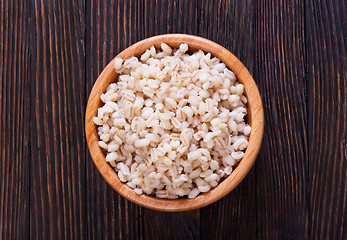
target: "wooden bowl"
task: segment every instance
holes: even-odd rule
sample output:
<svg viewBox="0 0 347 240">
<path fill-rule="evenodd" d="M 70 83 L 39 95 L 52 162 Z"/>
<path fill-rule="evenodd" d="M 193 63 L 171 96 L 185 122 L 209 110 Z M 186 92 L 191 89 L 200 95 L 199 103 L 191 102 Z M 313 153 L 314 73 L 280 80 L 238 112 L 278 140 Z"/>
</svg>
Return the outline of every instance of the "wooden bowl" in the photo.
<svg viewBox="0 0 347 240">
<path fill-rule="evenodd" d="M 100 95 L 105 92 L 110 83 L 116 82 L 118 75 L 113 69 L 114 61 L 113 59 L 102 72 L 95 83 L 88 100 L 85 119 L 85 128 L 87 141 L 90 152 L 94 162 L 100 173 L 111 186 L 115 190 L 124 197 L 129 200 L 144 207 L 162 211 L 169 211 L 174 212 L 190 210 L 199 208 L 215 202 L 229 193 L 240 183 L 252 167 L 260 148 L 263 134 L 264 121 L 262 101 L 257 87 L 251 75 L 244 65 L 231 53 L 226 49 L 218 44 L 206 39 L 196 36 L 180 34 L 166 34 L 152 37 L 141 41 L 129 47 L 116 56 L 125 59 L 134 56 L 139 56 L 152 46 L 159 48 L 161 43 L 165 43 L 174 48 L 178 48 L 181 43 L 187 43 L 190 51 L 200 49 L 207 53 L 208 51 L 214 56 L 220 59 L 230 69 L 235 73 L 238 79 L 245 87 L 245 94 L 248 99 L 248 122 L 252 128 L 248 146 L 246 150 L 243 158 L 231 174 L 223 181 L 214 188 L 207 192 L 199 195 L 193 199 L 184 198 L 172 200 L 152 197 L 145 194 L 139 195 L 135 193 L 133 189 L 120 181 L 114 169 L 106 162 L 105 155 L 98 144 L 99 138 L 96 125 L 93 121 L 93 117 L 97 115 L 98 108 L 104 105 L 100 99 Z"/>
</svg>

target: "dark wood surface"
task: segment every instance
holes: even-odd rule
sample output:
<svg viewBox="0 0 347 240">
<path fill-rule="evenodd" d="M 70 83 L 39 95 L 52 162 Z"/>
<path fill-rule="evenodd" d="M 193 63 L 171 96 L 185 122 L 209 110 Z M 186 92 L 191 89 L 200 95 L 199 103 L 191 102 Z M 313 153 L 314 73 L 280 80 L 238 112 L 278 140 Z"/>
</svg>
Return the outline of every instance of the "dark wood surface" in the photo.
<svg viewBox="0 0 347 240">
<path fill-rule="evenodd" d="M 249 0 L 192 1 L 164 0 L 95 1 L 87 0 L 44 0 L 0 0 L 0 239 L 347 239 L 347 12 L 346 0 L 253 1 Z M 144 38 L 163 33 L 189 33 L 210 39 L 224 46 L 236 55 L 252 73 L 262 96 L 266 120 L 262 147 L 253 169 L 239 186 L 220 201 L 198 210 L 180 213 L 164 213 L 143 208 L 124 199 L 109 187 L 95 168 L 86 145 L 84 129 L 84 115 L 88 95 L 98 75 L 110 60 L 125 48 Z"/>
</svg>

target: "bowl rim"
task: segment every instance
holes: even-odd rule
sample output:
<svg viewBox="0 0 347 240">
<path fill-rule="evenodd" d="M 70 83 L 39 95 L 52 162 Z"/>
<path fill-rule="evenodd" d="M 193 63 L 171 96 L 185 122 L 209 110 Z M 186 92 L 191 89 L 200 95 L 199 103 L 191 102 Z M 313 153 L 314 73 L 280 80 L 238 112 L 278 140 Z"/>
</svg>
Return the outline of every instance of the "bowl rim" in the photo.
<svg viewBox="0 0 347 240">
<path fill-rule="evenodd" d="M 141 206 L 156 210 L 172 212 L 185 211 L 191 210 L 203 207 L 212 203 L 220 199 L 232 191 L 244 178 L 250 170 L 255 161 L 260 148 L 263 136 L 264 120 L 263 106 L 260 94 L 256 84 L 250 73 L 238 58 L 229 51 L 220 45 L 210 40 L 197 36 L 185 34 L 165 34 L 151 37 L 140 41 L 128 47 L 111 60 L 101 73 L 94 84 L 89 96 L 85 116 L 85 129 L 88 148 L 95 165 L 103 177 L 114 190 L 127 199 Z M 189 48 L 198 49 L 202 49 L 205 53 L 209 52 L 214 56 L 219 58 L 228 68 L 234 72 L 237 77 L 238 81 L 244 85 L 248 101 L 248 116 L 252 129 L 247 149 L 243 158 L 231 174 L 210 191 L 203 193 L 192 199 L 185 198 L 173 199 L 161 199 L 143 194 L 139 195 L 130 187 L 120 181 L 116 172 L 106 161 L 105 156 L 98 144 L 99 138 L 96 125 L 93 121 L 93 117 L 97 115 L 97 110 L 102 103 L 100 99 L 100 95 L 105 92 L 108 85 L 116 80 L 118 76 L 113 67 L 115 57 L 126 59 L 134 55 L 138 56 L 154 44 L 157 48 L 163 42 L 176 47 L 181 43 L 187 43 Z"/>
</svg>

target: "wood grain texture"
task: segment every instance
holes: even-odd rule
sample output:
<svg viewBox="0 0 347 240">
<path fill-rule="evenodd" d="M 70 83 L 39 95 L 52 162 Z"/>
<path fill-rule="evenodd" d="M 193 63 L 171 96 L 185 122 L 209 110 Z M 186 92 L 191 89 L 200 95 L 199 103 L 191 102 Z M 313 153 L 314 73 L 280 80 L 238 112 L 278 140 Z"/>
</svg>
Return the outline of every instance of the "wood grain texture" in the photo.
<svg viewBox="0 0 347 240">
<path fill-rule="evenodd" d="M 169 33 L 182 33 L 187 34 L 198 35 L 199 32 L 198 27 L 198 14 L 197 10 L 198 4 L 198 0 L 183 1 L 177 0 L 164 0 L 160 1 L 148 0 L 144 0 L 144 37 L 146 38 L 151 36 Z"/>
<path fill-rule="evenodd" d="M 160 1 L 144 0 L 144 37 L 148 37 L 161 34 L 170 33 L 182 33 L 198 35 L 197 0 L 188 1 L 168 0 Z M 159 212 L 147 209 L 144 209 L 144 214 L 143 218 L 144 224 L 144 239 L 200 239 L 200 219 L 199 210 L 194 210 L 189 212 L 175 213 L 167 213 Z M 178 231 L 172 232 L 172 226 L 177 226 Z"/>
<path fill-rule="evenodd" d="M 153 239 L 187 239 L 192 240 L 197 239 L 201 239 L 199 224 L 200 220 L 200 214 L 199 210 L 190 211 L 186 212 L 172 213 L 166 213 L 155 211 L 156 210 L 145 209 L 144 214 L 144 239 L 152 240 Z"/>
<path fill-rule="evenodd" d="M 254 2 L 249 0 L 245 1 L 237 1 L 233 0 L 221 1 L 212 1 L 200 1 L 198 13 L 199 25 L 199 35 L 207 38 L 220 44 L 228 49 L 238 57 L 252 73 L 254 64 L 254 12 Z M 255 172 L 253 168 L 239 186 L 228 195 L 217 202 L 200 210 L 201 222 L 201 235 L 203 239 L 256 239 L 256 191 Z"/>
<path fill-rule="evenodd" d="M 26 239 L 29 235 L 29 192 L 30 144 L 29 137 L 30 131 L 29 127 L 30 111 L 29 98 L 30 94 L 28 87 L 30 74 L 29 55 L 30 39 L 29 35 L 30 17 L 30 6 L 28 2 L 16 1 L 0 1 L 0 239 Z"/>
<path fill-rule="evenodd" d="M 307 69 L 306 73 L 308 81 L 308 129 L 309 157 L 310 215 L 310 239 L 347 239 L 347 211 L 346 207 L 347 193 L 347 49 L 347 27 L 346 22 L 347 2 L 342 0 L 328 1 L 316 1 L 306 0 Z"/>
<path fill-rule="evenodd" d="M 304 1 L 282 1 L 257 1 L 256 12 L 256 25 L 255 29 L 256 55 L 255 76 L 263 98 L 265 117 L 265 130 L 262 148 L 255 165 L 256 169 L 257 195 L 257 239 L 308 239 L 308 231 L 307 179 L 308 167 L 307 138 L 306 128 L 307 124 L 306 100 L 305 59 Z"/>
<path fill-rule="evenodd" d="M 143 14 L 142 1 L 135 0 L 127 1 L 117 0 L 99 1 L 88 1 L 86 3 L 86 81 L 87 93 L 89 94 L 95 81 L 108 62 L 112 60 L 118 53 L 127 47 L 143 38 Z M 86 209 L 87 239 L 142 239 L 142 208 L 128 201 L 114 191 L 106 182 L 102 177 L 95 166 L 88 152 L 87 154 L 86 165 L 87 170 L 86 177 L 87 181 L 86 198 Z"/>
<path fill-rule="evenodd" d="M 175 0 L 105 0 L 32 0 L 28 1 L 0 0 L 0 239 L 227 239 L 347 239 L 347 104 L 346 1 L 340 0 L 270 0 L 266 1 L 234 0 L 203 1 Z M 216 203 L 197 211 L 180 213 L 163 213 L 142 208 L 120 197 L 102 178 L 89 155 L 84 136 L 84 114 L 87 97 L 98 75 L 110 60 L 123 49 L 141 39 L 158 34 L 174 32 L 196 34 L 220 43 L 236 55 L 252 73 L 262 94 L 266 123 L 262 148 L 253 170 L 231 194 Z"/>
<path fill-rule="evenodd" d="M 30 239 L 70 239 L 85 238 L 85 153 L 83 121 L 85 101 L 84 28 L 83 1 L 32 1 L 32 12 L 33 16 L 31 54 L 31 69 L 32 73 L 30 82 L 31 92 L 31 141 L 30 204 Z"/>
</svg>

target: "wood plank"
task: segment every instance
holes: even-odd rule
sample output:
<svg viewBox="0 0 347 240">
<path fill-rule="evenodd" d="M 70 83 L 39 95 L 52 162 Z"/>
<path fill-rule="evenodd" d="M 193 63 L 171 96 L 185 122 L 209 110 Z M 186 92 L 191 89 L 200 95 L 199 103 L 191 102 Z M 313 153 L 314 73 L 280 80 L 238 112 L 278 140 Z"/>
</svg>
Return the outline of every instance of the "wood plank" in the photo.
<svg viewBox="0 0 347 240">
<path fill-rule="evenodd" d="M 198 15 L 197 11 L 198 1 L 196 0 L 189 1 L 169 0 L 158 1 L 148 0 L 144 0 L 144 30 L 146 38 L 151 36 L 169 33 L 181 33 L 197 35 L 198 31 Z"/>
<path fill-rule="evenodd" d="M 29 237 L 29 181 L 30 141 L 28 141 L 30 131 L 29 127 L 30 119 L 29 89 L 28 87 L 30 76 L 29 52 L 30 44 L 29 30 L 30 22 L 30 6 L 28 2 L 16 1 L 0 1 L 0 112 L 0 221 L 0 239 L 25 239 Z"/>
<path fill-rule="evenodd" d="M 31 33 L 32 40 L 31 49 L 31 69 L 32 73 L 30 82 L 32 111 L 31 116 L 31 157 L 32 155 L 30 178 L 30 239 L 70 239 L 85 238 L 86 229 L 84 224 L 85 194 L 85 151 L 83 122 L 84 116 L 85 96 L 84 27 L 84 18 L 83 14 L 84 4 L 82 0 L 68 1 L 38 1 L 32 1 L 32 11 L 33 15 Z"/>
<path fill-rule="evenodd" d="M 174 213 L 166 213 L 155 211 L 156 210 L 144 209 L 144 239 L 200 239 L 200 234 L 199 221 L 200 219 L 199 210 L 195 210 L 186 212 Z"/>
<path fill-rule="evenodd" d="M 310 239 L 347 239 L 347 211 L 346 207 L 347 191 L 347 49 L 346 39 L 347 29 L 346 22 L 347 2 L 342 0 L 328 1 L 316 1 L 306 0 L 307 67 L 308 89 L 308 127 L 309 159 L 310 205 L 311 209 L 309 217 L 310 221 Z"/>
<path fill-rule="evenodd" d="M 95 81 L 103 69 L 116 55 L 127 47 L 143 38 L 143 17 L 141 5 L 142 1 L 136 0 L 126 1 L 108 0 L 106 1 L 86 1 L 86 76 L 87 94 L 89 94 Z M 87 153 L 86 165 L 87 171 L 86 207 L 87 227 L 87 239 L 142 239 L 142 208 L 128 201 L 113 190 L 102 177 L 94 165 L 89 153 Z"/>
<path fill-rule="evenodd" d="M 197 0 L 189 1 L 168 0 L 158 1 L 144 0 L 144 29 L 145 37 L 169 33 L 184 33 L 196 35 L 198 34 L 197 15 Z M 166 213 L 145 209 L 143 210 L 144 226 L 144 239 L 200 239 L 200 223 L 199 210 L 177 213 Z"/>
<path fill-rule="evenodd" d="M 307 178 L 308 168 L 307 137 L 306 129 L 307 125 L 306 98 L 304 18 L 304 1 L 277 1 L 257 1 L 256 14 L 255 37 L 256 46 L 255 53 L 255 72 L 254 76 L 258 84 L 263 98 L 265 117 L 265 128 L 262 148 L 256 163 L 257 199 L 257 239 L 308 239 L 308 231 Z"/>
<path fill-rule="evenodd" d="M 254 67 L 254 24 L 254 2 L 249 0 L 245 1 L 225 0 L 227 1 L 214 1 L 201 1 L 199 4 L 199 35 L 205 37 L 218 43 L 225 47 L 237 56 L 245 65 L 252 74 Z M 253 168 L 240 185 L 228 195 L 219 201 L 211 205 L 201 209 L 201 235 L 203 239 L 256 239 L 256 189 L 255 172 Z"/>
</svg>

